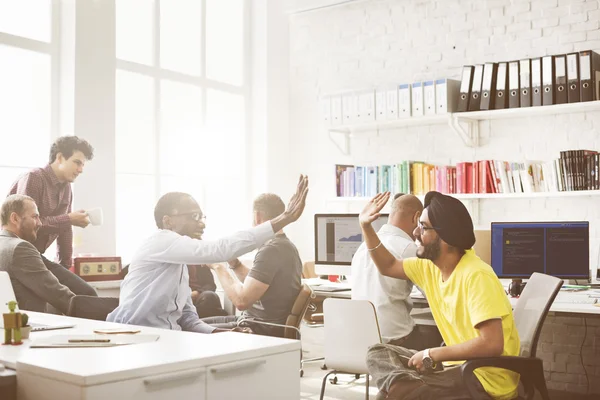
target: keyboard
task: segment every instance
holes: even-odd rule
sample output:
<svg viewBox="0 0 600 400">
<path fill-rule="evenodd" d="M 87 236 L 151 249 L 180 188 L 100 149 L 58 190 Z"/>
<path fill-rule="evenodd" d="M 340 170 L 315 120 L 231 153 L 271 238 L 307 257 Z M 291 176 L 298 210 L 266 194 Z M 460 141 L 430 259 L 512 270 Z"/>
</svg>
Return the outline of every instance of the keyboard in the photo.
<svg viewBox="0 0 600 400">
<path fill-rule="evenodd" d="M 558 297 L 555 299 L 555 303 L 572 304 L 596 304 L 598 299 L 596 298 L 585 297 L 581 296 L 583 297 Z"/>
</svg>

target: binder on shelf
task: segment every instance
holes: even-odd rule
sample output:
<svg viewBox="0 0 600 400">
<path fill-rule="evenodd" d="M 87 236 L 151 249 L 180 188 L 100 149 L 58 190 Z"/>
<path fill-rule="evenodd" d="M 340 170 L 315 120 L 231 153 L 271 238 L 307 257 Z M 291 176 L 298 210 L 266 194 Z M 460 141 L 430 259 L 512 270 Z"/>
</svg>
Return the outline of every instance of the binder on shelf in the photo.
<svg viewBox="0 0 600 400">
<path fill-rule="evenodd" d="M 459 93 L 460 82 L 452 79 L 439 79 L 435 81 L 435 92 L 436 114 L 444 114 L 455 111 Z"/>
<path fill-rule="evenodd" d="M 469 110 L 470 93 L 473 80 L 473 74 L 474 66 L 464 66 L 463 68 L 461 81 L 460 88 L 459 98 L 457 106 L 457 112 L 465 112 Z"/>
<path fill-rule="evenodd" d="M 531 60 L 529 59 L 519 60 L 519 64 L 520 72 L 519 70 L 520 84 L 520 107 L 531 107 Z"/>
<path fill-rule="evenodd" d="M 495 99 L 495 91 L 497 71 L 498 63 L 484 63 L 483 78 L 481 92 L 481 97 L 480 110 L 488 110 L 493 109 L 493 103 Z"/>
<path fill-rule="evenodd" d="M 502 109 L 507 108 L 508 88 L 508 65 L 506 61 L 498 63 L 496 78 L 496 88 L 495 99 L 493 103 L 493 109 Z"/>
<path fill-rule="evenodd" d="M 332 124 L 331 117 L 332 113 L 331 112 L 331 99 L 328 95 L 327 97 L 322 97 L 320 100 L 321 118 L 324 126 L 327 127 L 331 125 Z"/>
<path fill-rule="evenodd" d="M 542 58 L 535 58 L 531 60 L 531 102 L 532 106 L 542 106 L 543 103 L 542 98 L 542 90 L 543 92 L 542 83 Z"/>
<path fill-rule="evenodd" d="M 358 94 L 358 114 L 357 112 L 358 122 L 371 122 L 375 120 L 375 91 L 366 91 Z"/>
<path fill-rule="evenodd" d="M 342 97 L 340 96 L 333 96 L 331 99 L 331 116 L 332 126 L 338 126 L 343 124 L 342 103 Z"/>
<path fill-rule="evenodd" d="M 411 116 L 411 84 L 400 84 L 398 87 L 398 92 L 399 98 L 398 102 L 399 116 L 401 118 L 406 118 Z"/>
<path fill-rule="evenodd" d="M 509 97 L 508 102 L 509 108 L 516 108 L 520 107 L 519 79 L 519 61 L 510 61 L 509 64 Z"/>
<path fill-rule="evenodd" d="M 423 83 L 424 87 L 423 86 L 424 104 L 424 115 L 433 115 L 436 113 L 436 109 L 435 86 L 434 81 L 427 81 Z"/>
<path fill-rule="evenodd" d="M 398 118 L 398 91 L 395 86 L 392 88 L 387 89 L 386 94 L 386 101 L 387 111 L 386 115 L 388 120 L 394 120 Z"/>
<path fill-rule="evenodd" d="M 580 90 L 579 67 L 579 53 L 568 53 L 567 56 L 567 88 L 568 86 L 567 95 L 568 103 L 573 103 L 580 102 L 580 96 L 581 98 Z"/>
<path fill-rule="evenodd" d="M 376 120 L 381 121 L 386 120 L 387 109 L 386 108 L 386 96 L 387 94 L 385 89 L 376 89 L 375 94 L 375 104 L 376 116 Z"/>
<path fill-rule="evenodd" d="M 581 102 L 599 100 L 599 91 L 597 85 L 600 80 L 600 55 L 597 53 L 590 50 L 585 51 L 581 51 L 579 56 L 580 64 L 580 82 Z"/>
<path fill-rule="evenodd" d="M 554 104 L 563 104 L 568 102 L 567 89 L 567 76 L 566 55 L 558 55 L 554 57 L 555 59 L 555 100 Z"/>
<path fill-rule="evenodd" d="M 479 64 L 475 66 L 473 76 L 473 80 L 471 88 L 471 97 L 469 103 L 469 108 L 468 106 L 469 111 L 476 111 L 480 110 L 481 92 L 483 73 L 483 64 Z"/>
<path fill-rule="evenodd" d="M 542 58 L 542 87 L 543 85 L 542 104 L 545 105 L 550 105 L 554 104 L 555 96 L 555 81 L 554 56 L 546 56 Z"/>
<path fill-rule="evenodd" d="M 421 82 L 416 82 L 412 84 L 412 117 L 419 116 L 424 116 L 424 101 L 423 96 L 424 98 L 423 83 Z"/>
<path fill-rule="evenodd" d="M 355 115 L 352 94 L 346 94 L 342 96 L 342 105 L 343 121 L 343 125 L 348 125 L 353 124 L 355 120 L 354 115 Z"/>
</svg>

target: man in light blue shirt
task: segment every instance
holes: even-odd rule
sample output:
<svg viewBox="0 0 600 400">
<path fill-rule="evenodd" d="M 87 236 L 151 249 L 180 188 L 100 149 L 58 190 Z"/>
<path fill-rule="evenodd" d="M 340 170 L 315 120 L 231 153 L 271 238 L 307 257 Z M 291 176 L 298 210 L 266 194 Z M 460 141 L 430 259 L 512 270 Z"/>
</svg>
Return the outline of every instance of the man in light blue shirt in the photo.
<svg viewBox="0 0 600 400">
<path fill-rule="evenodd" d="M 155 208 L 155 220 L 159 231 L 150 236 L 134 255 L 125 278 L 121 286 L 119 306 L 107 316 L 107 321 L 169 329 L 208 333 L 224 331 L 200 321 L 192 301 L 187 264 L 207 264 L 221 262 L 233 259 L 257 248 L 286 226 L 299 218 L 303 211 L 308 190 L 308 178 L 301 174 L 296 192 L 292 197 L 285 212 L 274 219 L 248 230 L 239 232 L 224 238 L 212 241 L 200 240 L 205 226 L 203 214 L 197 202 L 189 194 L 177 192 L 168 193 L 160 198 Z"/>
</svg>

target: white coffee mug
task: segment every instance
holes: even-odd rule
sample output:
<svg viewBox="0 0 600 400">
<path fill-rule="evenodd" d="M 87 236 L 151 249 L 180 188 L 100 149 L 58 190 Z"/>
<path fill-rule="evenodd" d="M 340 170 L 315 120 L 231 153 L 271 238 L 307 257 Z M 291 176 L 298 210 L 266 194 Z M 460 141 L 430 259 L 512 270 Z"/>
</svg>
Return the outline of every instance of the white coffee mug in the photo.
<svg viewBox="0 0 600 400">
<path fill-rule="evenodd" d="M 103 215 L 102 208 L 94 208 L 86 211 L 91 224 L 97 226 L 102 225 L 103 221 Z"/>
</svg>

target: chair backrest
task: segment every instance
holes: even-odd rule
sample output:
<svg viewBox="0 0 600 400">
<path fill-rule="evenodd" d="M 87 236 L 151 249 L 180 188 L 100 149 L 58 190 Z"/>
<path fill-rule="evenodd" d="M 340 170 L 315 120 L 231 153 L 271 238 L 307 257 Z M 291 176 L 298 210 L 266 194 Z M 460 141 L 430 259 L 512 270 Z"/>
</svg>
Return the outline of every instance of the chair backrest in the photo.
<svg viewBox="0 0 600 400">
<path fill-rule="evenodd" d="M 549 309 L 563 284 L 563 280 L 547 275 L 539 273 L 533 273 L 528 281 L 519 298 L 514 308 L 514 314 L 515 322 L 519 336 L 521 348 L 520 355 L 524 357 L 535 357 L 537 345 L 544 321 Z"/>
<path fill-rule="evenodd" d="M 299 328 L 302 320 L 309 306 L 311 300 L 314 296 L 312 288 L 306 284 L 303 284 L 298 294 L 286 321 L 286 325 L 296 327 L 294 328 Z M 289 328 L 285 328 L 283 338 L 296 339 L 297 337 L 297 331 Z"/>
<path fill-rule="evenodd" d="M 308 262 L 304 262 L 302 270 L 302 278 L 315 278 L 319 276 L 315 273 L 315 262 L 313 261 L 306 261 Z"/>
<path fill-rule="evenodd" d="M 71 299 L 67 315 L 69 316 L 87 319 L 106 321 L 107 315 L 115 309 L 119 304 L 119 298 L 90 296 L 82 295 L 76 295 Z"/>
<path fill-rule="evenodd" d="M 381 337 L 376 312 L 372 303 L 366 300 L 353 300 L 328 298 L 323 302 L 325 339 L 324 343 L 324 363 L 330 368 L 344 372 L 364 374 L 368 372 L 366 361 L 367 350 L 372 345 L 381 343 Z"/>
</svg>

